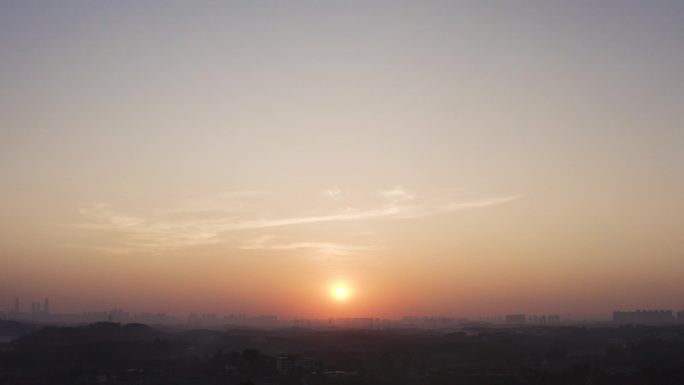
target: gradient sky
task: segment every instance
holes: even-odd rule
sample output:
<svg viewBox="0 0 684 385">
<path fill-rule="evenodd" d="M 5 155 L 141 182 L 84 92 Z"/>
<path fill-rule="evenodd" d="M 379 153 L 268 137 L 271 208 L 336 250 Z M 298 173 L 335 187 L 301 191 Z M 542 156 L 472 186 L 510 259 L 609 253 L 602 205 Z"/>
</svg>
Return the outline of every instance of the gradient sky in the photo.
<svg viewBox="0 0 684 385">
<path fill-rule="evenodd" d="M 101 311 L 121 307 L 131 312 L 162 311 L 184 317 L 190 312 L 277 314 L 282 317 L 442 315 L 477 317 L 510 313 L 607 315 L 613 310 L 684 307 L 684 1 L 413 1 L 246 1 L 242 2 L 124 1 L 1 1 L 0 6 L 0 311 L 9 311 L 18 296 L 26 312 L 30 303 L 50 296 L 53 312 Z M 347 301 L 333 301 L 329 290 L 340 282 L 351 291 Z"/>
</svg>

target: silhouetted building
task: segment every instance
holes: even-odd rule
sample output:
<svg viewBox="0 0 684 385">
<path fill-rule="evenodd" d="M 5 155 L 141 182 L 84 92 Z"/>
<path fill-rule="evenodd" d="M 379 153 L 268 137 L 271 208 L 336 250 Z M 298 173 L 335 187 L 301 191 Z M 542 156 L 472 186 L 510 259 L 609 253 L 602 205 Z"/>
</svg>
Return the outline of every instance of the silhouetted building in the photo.
<svg viewBox="0 0 684 385">
<path fill-rule="evenodd" d="M 15 314 L 18 314 L 19 312 L 19 299 L 18 296 L 15 300 L 14 311 Z"/>
<path fill-rule="evenodd" d="M 45 314 L 49 313 L 49 299 L 47 298 L 45 298 L 44 303 L 44 308 L 43 310 Z"/>
<path fill-rule="evenodd" d="M 560 316 L 558 315 L 542 315 L 538 316 L 536 315 L 532 315 L 528 317 L 528 323 L 535 324 L 539 324 L 556 323 L 560 322 Z"/>
<path fill-rule="evenodd" d="M 367 317 L 355 317 L 349 318 L 346 317 L 342 318 L 337 318 L 333 321 L 336 326 L 347 328 L 364 329 L 370 329 L 382 327 L 381 326 L 382 321 L 373 318 Z"/>
<path fill-rule="evenodd" d="M 613 311 L 613 321 L 620 323 L 665 323 L 674 321 L 673 313 L 672 310 L 638 310 L 636 311 L 630 311 L 626 312 L 618 311 Z"/>
<path fill-rule="evenodd" d="M 680 322 L 684 322 L 684 310 L 677 312 L 677 320 Z"/>
</svg>

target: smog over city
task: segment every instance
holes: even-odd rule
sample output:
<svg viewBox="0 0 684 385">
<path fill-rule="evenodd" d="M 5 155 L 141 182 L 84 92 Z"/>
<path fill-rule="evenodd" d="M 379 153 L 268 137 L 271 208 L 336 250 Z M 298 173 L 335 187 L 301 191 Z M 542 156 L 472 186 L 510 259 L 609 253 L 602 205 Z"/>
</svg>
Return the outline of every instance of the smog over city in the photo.
<svg viewBox="0 0 684 385">
<path fill-rule="evenodd" d="M 0 383 L 17 384 L 671 384 L 684 382 L 684 2 L 670 1 L 282 1 L 109 1 L 0 1 Z"/>
</svg>

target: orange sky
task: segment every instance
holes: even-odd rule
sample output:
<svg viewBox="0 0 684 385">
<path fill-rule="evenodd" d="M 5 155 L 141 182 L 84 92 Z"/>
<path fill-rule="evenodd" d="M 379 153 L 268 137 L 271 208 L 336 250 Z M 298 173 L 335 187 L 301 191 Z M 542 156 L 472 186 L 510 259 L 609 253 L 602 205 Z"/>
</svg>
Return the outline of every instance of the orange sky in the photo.
<svg viewBox="0 0 684 385">
<path fill-rule="evenodd" d="M 50 297 L 54 312 L 102 311 L 120 307 L 132 312 L 160 311 L 184 317 L 190 312 L 276 314 L 284 318 L 428 315 L 475 317 L 515 313 L 607 316 L 613 310 L 664 308 L 683 310 L 684 148 L 683 6 L 670 2 L 607 1 L 600 4 L 347 2 L 336 4 L 292 3 L 144 4 L 124 2 L 88 4 L 4 3 L 0 7 L 0 312 L 10 310 L 18 296 L 25 311 L 30 302 Z M 329 290 L 340 281 L 351 291 L 346 301 L 335 301 Z"/>
</svg>

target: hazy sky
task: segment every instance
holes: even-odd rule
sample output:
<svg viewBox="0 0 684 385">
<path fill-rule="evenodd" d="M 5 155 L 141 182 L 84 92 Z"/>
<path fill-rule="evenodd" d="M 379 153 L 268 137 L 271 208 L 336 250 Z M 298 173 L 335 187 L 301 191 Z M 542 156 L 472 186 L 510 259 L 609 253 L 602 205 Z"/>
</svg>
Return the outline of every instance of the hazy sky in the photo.
<svg viewBox="0 0 684 385">
<path fill-rule="evenodd" d="M 50 297 L 54 312 L 111 310 L 162 311 L 183 317 L 192 312 L 275 314 L 284 317 L 443 315 L 478 317 L 510 313 L 604 315 L 616 310 L 684 307 L 684 1 L 414 1 L 252 1 L 236 2 L 144 1 L 1 1 L 0 6 L 0 311 L 9 311 L 18 296 L 26 312 L 30 302 Z M 351 292 L 346 301 L 334 301 L 329 292 L 338 284 Z"/>
</svg>

